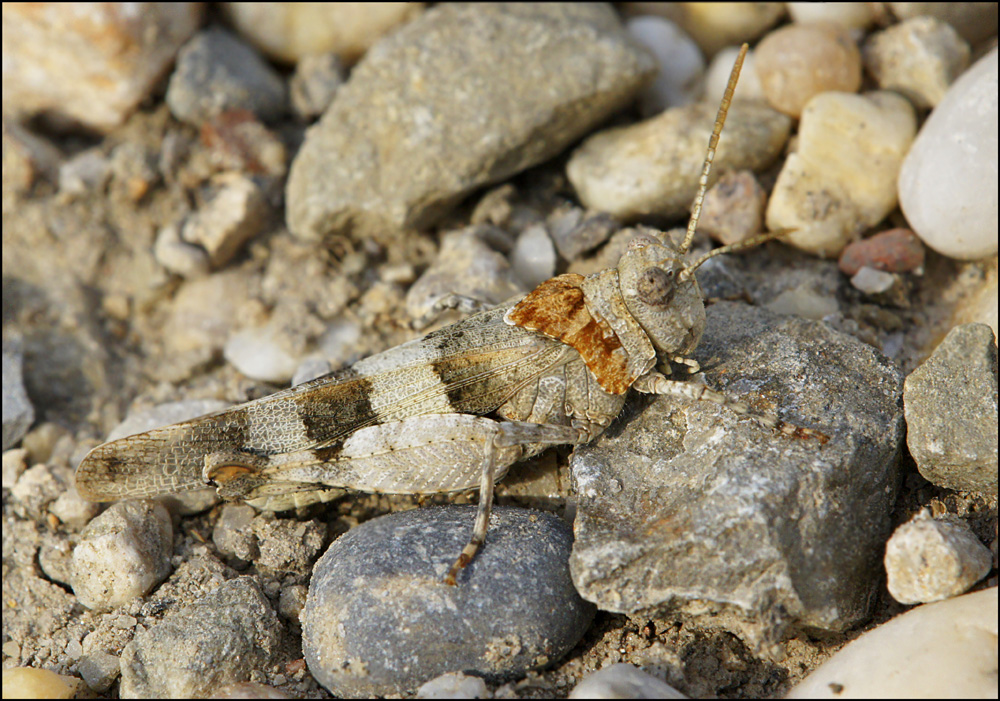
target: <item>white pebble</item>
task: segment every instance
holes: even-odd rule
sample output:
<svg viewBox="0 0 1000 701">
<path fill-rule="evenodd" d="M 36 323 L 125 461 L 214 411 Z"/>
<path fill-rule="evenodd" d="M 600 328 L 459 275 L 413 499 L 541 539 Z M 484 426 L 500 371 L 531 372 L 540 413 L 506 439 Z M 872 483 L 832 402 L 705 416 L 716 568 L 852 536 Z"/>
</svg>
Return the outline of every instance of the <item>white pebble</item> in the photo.
<svg viewBox="0 0 1000 701">
<path fill-rule="evenodd" d="M 146 594 L 171 572 L 170 557 L 172 553 L 173 533 L 170 515 L 160 503 L 147 500 L 131 500 L 116 503 L 92 521 L 83 532 L 81 540 L 74 549 L 71 564 L 71 582 L 75 595 L 85 607 L 98 610 L 110 610 Z"/>
<path fill-rule="evenodd" d="M 705 69 L 705 63 L 698 45 L 673 22 L 658 16 L 644 15 L 629 18 L 626 23 L 627 30 L 656 57 L 659 70 L 656 80 L 644 89 L 640 96 L 640 109 L 644 117 L 655 115 L 670 107 L 685 105 L 696 100 L 701 89 L 701 79 Z"/>
<path fill-rule="evenodd" d="M 907 100 L 892 92 L 874 92 L 863 95 L 828 92 L 817 95 L 807 103 L 800 122 L 798 150 L 788 156 L 769 200 L 766 216 L 767 230 L 796 229 L 782 240 L 810 253 L 825 257 L 837 256 L 856 234 L 878 223 L 896 207 L 895 182 L 903 159 L 914 137 L 916 126 L 914 110 Z"/>
<path fill-rule="evenodd" d="M 870 2 L 787 2 L 786 6 L 793 21 L 797 23 L 832 22 L 850 30 L 862 30 L 869 26 L 875 19 L 875 11 Z"/>
<path fill-rule="evenodd" d="M 298 358 L 286 348 L 279 331 L 280 323 L 269 323 L 263 326 L 245 329 L 234 333 L 227 341 L 223 349 L 223 356 L 245 376 L 262 381 L 277 383 L 289 382 L 298 367 Z"/>
<path fill-rule="evenodd" d="M 898 181 L 900 205 L 912 229 L 927 245 L 943 255 L 964 260 L 972 260 L 996 255 L 998 234 L 998 173 L 997 169 L 998 77 L 998 50 L 994 48 L 967 71 L 954 83 L 924 124 L 903 164 Z"/>
<path fill-rule="evenodd" d="M 423 684 L 417 689 L 416 698 L 421 699 L 475 699 L 488 698 L 489 694 L 486 684 L 481 678 L 456 672 L 441 675 Z"/>
<path fill-rule="evenodd" d="M 514 273 L 525 286 L 532 289 L 542 282 L 552 277 L 555 271 L 556 255 L 553 243 L 544 225 L 539 224 L 528 227 L 519 235 L 511 255 L 511 266 Z"/>
<path fill-rule="evenodd" d="M 705 82 L 704 99 L 713 104 L 719 104 L 723 98 L 730 76 L 733 67 L 739 52 L 739 47 L 727 47 L 719 52 L 712 60 L 706 72 Z M 765 99 L 760 80 L 757 74 L 753 49 L 747 51 L 734 94 L 734 99 Z"/>
<path fill-rule="evenodd" d="M 631 664 L 617 663 L 603 668 L 589 675 L 578 684 L 569 695 L 569 699 L 683 699 L 688 698 L 666 683 L 638 669 Z"/>
<path fill-rule="evenodd" d="M 895 278 L 892 273 L 880 270 L 867 266 L 863 266 L 851 279 L 851 283 L 853 287 L 866 294 L 879 294 L 888 291 L 892 287 L 895 282 Z"/>
<path fill-rule="evenodd" d="M 902 604 L 928 603 L 950 598 L 964 593 L 989 572 L 992 565 L 992 556 L 988 548 L 980 542 L 964 522 L 933 519 L 921 511 L 913 519 L 897 528 L 888 542 L 884 559 L 889 593 Z"/>
<path fill-rule="evenodd" d="M 786 698 L 860 699 L 869 698 L 997 698 L 997 662 L 998 606 L 997 587 L 983 591 L 916 608 L 864 634 L 844 647 L 791 691 Z"/>
</svg>

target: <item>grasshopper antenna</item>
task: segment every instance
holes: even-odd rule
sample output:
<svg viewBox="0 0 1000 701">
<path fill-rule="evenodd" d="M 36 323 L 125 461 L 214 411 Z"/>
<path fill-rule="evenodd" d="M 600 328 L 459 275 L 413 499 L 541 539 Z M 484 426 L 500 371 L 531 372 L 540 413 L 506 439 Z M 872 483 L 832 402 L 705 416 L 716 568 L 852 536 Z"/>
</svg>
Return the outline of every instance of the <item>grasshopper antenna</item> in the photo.
<svg viewBox="0 0 1000 701">
<path fill-rule="evenodd" d="M 774 231 L 765 232 L 742 241 L 720 247 L 712 250 L 702 256 L 693 263 L 687 266 L 681 271 L 679 279 L 683 281 L 690 278 L 703 263 L 716 256 L 755 247 L 767 241 L 787 235 L 798 229 L 792 228 L 785 228 Z"/>
<path fill-rule="evenodd" d="M 705 195 L 707 190 L 709 177 L 717 146 L 734 93 L 745 56 L 748 50 L 748 44 L 744 43 L 735 62 L 722 100 L 719 109 L 707 150 L 699 182 L 699 186 L 684 240 L 679 250 L 681 254 L 686 253 L 690 248 L 700 216 Z"/>
</svg>

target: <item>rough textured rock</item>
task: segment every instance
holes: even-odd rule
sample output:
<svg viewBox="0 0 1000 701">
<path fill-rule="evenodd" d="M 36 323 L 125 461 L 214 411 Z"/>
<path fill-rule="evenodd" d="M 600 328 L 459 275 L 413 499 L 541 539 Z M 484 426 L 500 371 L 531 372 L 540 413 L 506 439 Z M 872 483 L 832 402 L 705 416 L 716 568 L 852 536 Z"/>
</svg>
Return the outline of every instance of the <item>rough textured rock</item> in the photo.
<svg viewBox="0 0 1000 701">
<path fill-rule="evenodd" d="M 22 344 L 18 338 L 3 342 L 2 357 L 2 450 L 6 451 L 20 441 L 34 420 L 34 409 L 24 387 L 22 370 L 23 362 Z"/>
<path fill-rule="evenodd" d="M 474 188 L 500 180 L 552 156 L 610 114 L 625 105 L 652 76 L 655 65 L 651 57 L 631 41 L 612 10 L 606 5 L 523 5 L 480 4 L 437 6 L 375 46 L 360 62 L 318 125 L 310 131 L 291 169 L 287 193 L 289 229 L 305 240 L 357 227 L 363 234 L 390 227 L 427 227 Z"/>
<path fill-rule="evenodd" d="M 226 582 L 188 606 L 168 616 L 152 628 L 137 633 L 133 641 L 124 648 L 121 660 L 122 674 L 120 694 L 122 698 L 197 698 L 224 684 L 245 681 L 253 671 L 275 662 L 281 638 L 281 626 L 267 599 L 252 578 L 242 577 Z"/>
<path fill-rule="evenodd" d="M 966 324 L 954 328 L 929 358 L 906 378 L 904 397 L 907 427 L 907 444 L 921 474 L 931 482 L 952 489 L 973 490 L 996 494 L 998 482 L 998 436 L 998 383 L 997 346 L 991 329 L 983 324 Z"/>
<path fill-rule="evenodd" d="M 898 457 L 902 440 L 901 375 L 890 361 L 866 344 L 832 330 L 823 323 L 785 317 L 741 304 L 719 303 L 709 307 L 706 333 L 694 355 L 706 371 L 709 386 L 747 402 L 758 412 L 776 412 L 786 421 L 825 432 L 830 441 L 789 437 L 707 401 L 692 404 L 661 397 L 609 430 L 591 445 L 576 449 L 571 462 L 579 503 L 571 568 L 578 591 L 603 609 L 627 613 L 655 607 L 707 609 L 728 615 L 719 622 L 759 641 L 780 635 L 789 623 L 840 631 L 868 615 L 881 574 L 881 558 L 898 482 Z"/>
<path fill-rule="evenodd" d="M 337 540 L 316 564 L 302 621 L 304 657 L 317 680 L 337 696 L 370 696 L 405 693 L 446 672 L 460 670 L 493 678 L 518 677 L 558 659 L 580 639 L 591 619 L 594 610 L 575 592 L 566 566 L 572 538 L 568 526 L 554 515 L 524 509 L 495 508 L 486 540 L 473 562 L 459 574 L 457 587 L 445 586 L 442 578 L 468 540 L 476 509 L 470 505 L 410 510 L 365 522 Z"/>
</svg>

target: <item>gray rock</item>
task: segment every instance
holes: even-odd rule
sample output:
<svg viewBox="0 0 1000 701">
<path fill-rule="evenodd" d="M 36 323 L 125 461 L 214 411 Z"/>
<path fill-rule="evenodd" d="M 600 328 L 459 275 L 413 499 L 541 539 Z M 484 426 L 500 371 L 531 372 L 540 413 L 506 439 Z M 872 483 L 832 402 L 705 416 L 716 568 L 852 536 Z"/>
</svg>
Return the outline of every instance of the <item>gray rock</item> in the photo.
<svg viewBox="0 0 1000 701">
<path fill-rule="evenodd" d="M 576 449 L 570 464 L 579 501 L 571 568 L 578 591 L 604 610 L 630 613 L 655 607 L 720 613 L 718 623 L 759 643 L 776 639 L 791 623 L 827 630 L 844 629 L 867 617 L 880 579 L 882 546 L 888 535 L 899 475 L 898 460 L 902 440 L 901 377 L 897 368 L 874 349 L 819 322 L 787 317 L 741 304 L 723 302 L 709 306 L 706 332 L 694 355 L 705 370 L 707 385 L 794 424 L 823 432 L 830 439 L 795 438 L 767 429 L 755 420 L 707 402 L 688 403 L 666 397 L 626 405 L 626 414 L 593 444 Z"/>
<path fill-rule="evenodd" d="M 613 234 L 621 228 L 620 223 L 606 213 L 596 213 L 585 216 L 584 209 L 573 208 L 552 218 L 549 224 L 550 233 L 560 255 L 567 261 L 572 261 L 603 243 Z"/>
<path fill-rule="evenodd" d="M 23 352 L 21 342 L 12 339 L 3 341 L 2 352 L 2 446 L 3 452 L 15 444 L 24 436 L 34 419 L 34 409 L 25 391 L 22 374 Z"/>
<path fill-rule="evenodd" d="M 197 34 L 181 50 L 167 90 L 166 100 L 171 112 L 177 119 L 197 126 L 228 110 L 244 109 L 254 113 L 264 122 L 279 119 L 286 112 L 286 95 L 284 81 L 252 48 L 227 31 L 213 27 Z"/>
<path fill-rule="evenodd" d="M 964 593 L 989 572 L 992 566 L 992 553 L 983 545 L 965 522 L 958 519 L 935 519 L 921 511 L 913 519 L 897 528 L 887 543 L 884 561 L 887 575 L 887 587 L 893 598 L 904 604 L 928 603 L 953 597 Z"/>
<path fill-rule="evenodd" d="M 904 396 L 907 431 L 907 445 L 921 474 L 931 482 L 947 488 L 997 494 L 998 476 L 998 382 L 997 347 L 991 328 L 983 324 L 964 324 L 953 328 L 929 358 L 906 378 Z"/>
<path fill-rule="evenodd" d="M 84 654 L 78 661 L 78 672 L 90 689 L 99 694 L 105 694 L 120 672 L 120 657 L 99 650 Z"/>
<path fill-rule="evenodd" d="M 297 62 L 295 72 L 290 81 L 290 97 L 292 106 L 298 116 L 305 120 L 311 120 L 322 114 L 332 101 L 334 96 L 345 80 L 345 69 L 340 58 L 333 53 L 307 55 Z"/>
<path fill-rule="evenodd" d="M 569 695 L 569 699 L 682 699 L 689 698 L 665 682 L 629 664 L 619 663 L 607 666 L 589 675 L 578 684 Z"/>
<path fill-rule="evenodd" d="M 81 540 L 73 551 L 71 569 L 71 586 L 81 603 L 91 609 L 109 610 L 144 595 L 169 575 L 173 541 L 173 530 L 170 515 L 161 504 L 148 500 L 131 500 L 116 503 L 91 522 L 81 534 Z"/>
<path fill-rule="evenodd" d="M 387 228 L 428 227 L 474 188 L 499 181 L 555 155 L 597 123 L 625 105 L 655 73 L 654 59 L 629 38 L 609 5 L 481 4 L 445 4 L 431 9 L 372 48 L 354 70 L 317 126 L 310 131 L 292 167 L 287 192 L 289 229 L 306 240 L 355 228 L 363 234 Z"/>
<path fill-rule="evenodd" d="M 441 581 L 468 539 L 476 511 L 471 505 L 411 510 L 375 519 L 352 530 L 335 542 L 315 566 L 307 603 L 302 615 L 304 656 L 314 677 L 335 695 L 362 696 L 407 693 L 436 676 L 458 670 L 496 680 L 524 675 L 529 669 L 543 667 L 564 655 L 583 635 L 593 615 L 593 608 L 582 601 L 572 586 L 566 564 L 572 541 L 568 526 L 552 514 L 513 508 L 495 507 L 486 541 L 474 561 L 458 576 L 458 585 L 450 588 Z"/>
<path fill-rule="evenodd" d="M 148 630 L 140 631 L 123 650 L 121 660 L 122 675 L 120 692 L 121 698 L 202 698 L 219 686 L 247 680 L 252 673 L 276 662 L 282 635 L 280 622 L 255 580 L 249 577 L 241 577 L 226 582 L 191 604 L 166 616 L 163 621 Z"/>
</svg>

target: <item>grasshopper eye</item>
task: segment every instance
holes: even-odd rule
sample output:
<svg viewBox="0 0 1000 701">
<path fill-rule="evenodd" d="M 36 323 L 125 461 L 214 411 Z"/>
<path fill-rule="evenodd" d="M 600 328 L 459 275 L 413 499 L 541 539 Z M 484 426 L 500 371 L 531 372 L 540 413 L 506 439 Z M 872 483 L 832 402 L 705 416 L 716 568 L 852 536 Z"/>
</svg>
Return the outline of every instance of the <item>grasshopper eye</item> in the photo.
<svg viewBox="0 0 1000 701">
<path fill-rule="evenodd" d="M 663 306 L 670 303 L 674 294 L 676 273 L 673 269 L 665 270 L 660 267 L 650 267 L 644 271 L 637 283 L 637 290 L 639 298 L 648 305 Z"/>
</svg>

